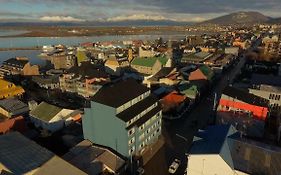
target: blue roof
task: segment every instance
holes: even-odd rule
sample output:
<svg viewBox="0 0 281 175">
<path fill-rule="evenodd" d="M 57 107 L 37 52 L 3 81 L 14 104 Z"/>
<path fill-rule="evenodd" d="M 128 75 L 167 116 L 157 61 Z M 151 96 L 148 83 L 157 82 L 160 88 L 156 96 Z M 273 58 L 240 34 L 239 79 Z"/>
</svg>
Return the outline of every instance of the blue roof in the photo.
<svg viewBox="0 0 281 175">
<path fill-rule="evenodd" d="M 227 137 L 237 132 L 233 126 L 229 125 L 217 125 L 213 126 L 209 126 L 206 130 L 200 131 L 198 133 L 195 138 L 193 142 L 193 145 L 190 152 L 191 155 L 202 154 L 219 154 L 226 163 L 231 167 L 233 167 L 233 164 L 229 147 L 227 139 Z M 202 138 L 203 139 L 198 139 L 198 137 Z"/>
</svg>

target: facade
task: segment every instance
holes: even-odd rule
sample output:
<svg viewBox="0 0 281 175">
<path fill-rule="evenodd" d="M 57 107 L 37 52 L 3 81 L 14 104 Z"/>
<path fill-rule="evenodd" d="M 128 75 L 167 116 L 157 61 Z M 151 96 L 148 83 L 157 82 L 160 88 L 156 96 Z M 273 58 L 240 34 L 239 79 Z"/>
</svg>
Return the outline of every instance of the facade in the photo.
<svg viewBox="0 0 281 175">
<path fill-rule="evenodd" d="M 79 67 L 77 66 L 73 67 L 65 72 L 64 74 L 60 76 L 59 80 L 60 84 L 60 89 L 67 92 L 76 93 L 84 97 L 90 97 L 94 95 L 102 86 L 110 81 L 109 75 L 103 70 L 88 62 L 83 62 Z"/>
<path fill-rule="evenodd" d="M 262 85 L 258 87 L 260 88 L 259 89 L 255 89 L 249 88 L 249 93 L 253 94 L 262 98 L 269 100 L 271 110 L 272 109 L 279 109 L 281 106 L 281 88 L 279 87 L 275 87 L 268 85 Z"/>
<path fill-rule="evenodd" d="M 213 54 L 206 52 L 196 52 L 198 53 L 193 53 L 183 54 L 182 59 L 181 57 L 181 62 L 184 63 L 202 63 L 209 58 L 212 57 Z"/>
<path fill-rule="evenodd" d="M 139 57 L 142 58 L 147 58 L 154 57 L 156 54 L 156 52 L 151 49 L 145 48 L 143 47 L 139 47 Z"/>
<path fill-rule="evenodd" d="M 7 117 L 1 118 L 1 114 L 0 116 L 0 135 L 5 134 L 12 131 L 25 132 L 26 130 L 25 119 L 21 116 L 19 116 L 11 118 L 5 118 Z"/>
<path fill-rule="evenodd" d="M 24 90 L 23 88 L 12 83 L 7 81 L 0 78 L 0 99 L 11 98 L 9 97 L 19 96 L 23 95 L 25 91 Z"/>
<path fill-rule="evenodd" d="M 35 75 L 39 75 L 39 66 L 35 65 L 31 65 L 27 58 L 18 57 L 16 58 L 12 58 L 7 60 L 3 62 L 1 67 L 0 68 L 0 77 L 6 75 L 19 75 L 28 76 Z"/>
<path fill-rule="evenodd" d="M 239 54 L 239 50 L 240 51 L 239 47 L 226 47 L 225 50 L 225 54 L 231 54 L 236 56 L 236 58 Z"/>
<path fill-rule="evenodd" d="M 129 62 L 127 58 L 110 58 L 106 60 L 105 65 L 105 71 L 110 74 L 113 75 L 117 75 L 117 76 L 121 75 L 123 67 L 124 68 L 129 67 Z"/>
<path fill-rule="evenodd" d="M 123 156 L 127 157 L 135 155 L 141 155 L 144 150 L 159 139 L 161 133 L 162 113 L 161 108 L 156 97 L 152 95 L 149 89 L 143 85 L 138 84 L 135 80 L 129 78 L 128 80 L 120 81 L 114 84 L 103 87 L 96 93 L 91 102 L 90 108 L 85 108 L 85 113 L 82 119 L 84 138 L 87 139 L 96 144 L 107 146 L 122 154 Z"/>
<path fill-rule="evenodd" d="M 30 118 L 36 127 L 41 128 L 50 132 L 54 132 L 59 130 L 73 122 L 77 121 L 81 119 L 81 116 L 80 111 L 75 110 L 63 109 L 45 102 L 42 102 L 32 110 L 30 112 Z"/>
<path fill-rule="evenodd" d="M 29 108 L 27 104 L 26 104 L 21 101 L 14 98 L 10 98 L 6 99 L 0 100 L 0 115 L 4 116 L 8 118 L 10 118 L 21 115 L 25 115 L 29 112 Z"/>
<path fill-rule="evenodd" d="M 32 77 L 32 81 L 34 82 L 42 88 L 49 89 L 59 89 L 60 86 L 59 81 L 59 75 L 46 75 L 44 76 L 34 76 Z"/>
<path fill-rule="evenodd" d="M 220 111 L 231 111 L 242 112 L 247 114 L 257 119 L 264 120 L 267 118 L 269 110 L 269 101 L 265 99 L 255 95 L 249 93 L 245 91 L 240 90 L 236 88 L 230 87 L 226 87 L 223 91 L 217 110 Z"/>
<path fill-rule="evenodd" d="M 156 74 L 157 72 L 161 70 L 161 68 L 165 66 L 168 60 L 166 57 L 153 57 L 149 58 L 135 58 L 131 63 L 131 67 L 138 72 L 143 74 L 152 75 Z"/>
<path fill-rule="evenodd" d="M 53 153 L 49 151 L 45 148 L 40 146 L 34 142 L 28 139 L 19 133 L 17 132 L 11 132 L 0 136 L 0 172 L 7 174 L 14 174 L 37 175 L 59 175 L 63 174 L 72 175 L 87 175 L 80 170 L 57 156 Z"/>
<path fill-rule="evenodd" d="M 75 55 L 69 54 L 64 54 L 66 55 L 55 56 L 51 56 L 51 62 L 54 66 L 55 69 L 70 69 L 72 67 L 77 65 L 77 59 Z"/>
<path fill-rule="evenodd" d="M 240 133 L 239 133 L 230 125 L 216 125 L 214 126 L 210 126 L 205 130 L 199 131 L 196 137 L 194 138 L 192 147 L 190 153 L 188 157 L 187 174 L 190 175 L 213 174 L 220 175 L 241 175 L 260 174 L 275 175 L 280 174 L 281 170 L 280 166 L 277 162 L 281 162 L 281 149 L 277 147 L 269 145 L 259 142 L 241 137 Z"/>
</svg>

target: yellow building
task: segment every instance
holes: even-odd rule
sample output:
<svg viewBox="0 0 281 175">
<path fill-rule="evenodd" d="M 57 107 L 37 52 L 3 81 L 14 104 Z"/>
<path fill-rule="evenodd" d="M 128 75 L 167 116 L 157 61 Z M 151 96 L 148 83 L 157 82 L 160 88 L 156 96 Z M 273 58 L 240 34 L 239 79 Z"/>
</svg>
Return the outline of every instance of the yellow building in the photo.
<svg viewBox="0 0 281 175">
<path fill-rule="evenodd" d="M 12 83 L 4 80 L 2 79 L 0 79 L 0 99 L 3 99 L 15 96 L 19 96 L 23 94 L 25 92 L 23 88 Z"/>
</svg>

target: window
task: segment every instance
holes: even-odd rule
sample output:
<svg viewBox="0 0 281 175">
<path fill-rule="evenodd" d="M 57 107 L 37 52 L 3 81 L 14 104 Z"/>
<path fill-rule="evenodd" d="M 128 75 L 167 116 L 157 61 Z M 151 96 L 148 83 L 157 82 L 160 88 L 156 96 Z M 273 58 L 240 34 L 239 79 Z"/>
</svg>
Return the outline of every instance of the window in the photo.
<svg viewBox="0 0 281 175">
<path fill-rule="evenodd" d="M 128 134 L 130 137 L 133 133 L 134 134 L 135 131 L 133 127 L 132 129 L 129 130 Z"/>
<path fill-rule="evenodd" d="M 144 124 L 140 126 L 139 129 L 142 130 L 144 129 Z"/>
<path fill-rule="evenodd" d="M 129 145 L 131 145 L 135 142 L 135 138 L 134 137 L 129 141 Z"/>
<path fill-rule="evenodd" d="M 269 99 L 272 99 L 272 94 L 270 94 L 269 97 Z"/>
<path fill-rule="evenodd" d="M 129 151 L 129 155 L 132 155 L 135 150 L 135 146 L 133 146 Z"/>
</svg>

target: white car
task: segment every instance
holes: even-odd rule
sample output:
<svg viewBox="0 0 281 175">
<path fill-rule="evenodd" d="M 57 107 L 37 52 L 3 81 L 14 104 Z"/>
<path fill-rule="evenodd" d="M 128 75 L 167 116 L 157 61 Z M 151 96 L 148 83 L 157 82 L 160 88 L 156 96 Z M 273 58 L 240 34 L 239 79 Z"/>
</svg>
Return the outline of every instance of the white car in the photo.
<svg viewBox="0 0 281 175">
<path fill-rule="evenodd" d="M 176 172 L 180 165 L 181 161 L 177 159 L 175 159 L 170 166 L 168 171 L 169 171 L 170 174 L 174 174 Z"/>
</svg>

